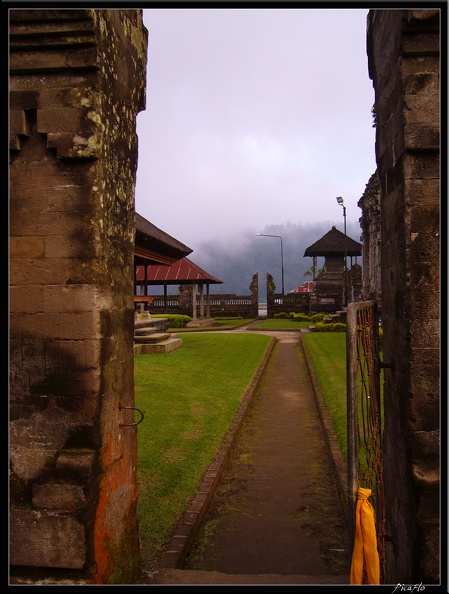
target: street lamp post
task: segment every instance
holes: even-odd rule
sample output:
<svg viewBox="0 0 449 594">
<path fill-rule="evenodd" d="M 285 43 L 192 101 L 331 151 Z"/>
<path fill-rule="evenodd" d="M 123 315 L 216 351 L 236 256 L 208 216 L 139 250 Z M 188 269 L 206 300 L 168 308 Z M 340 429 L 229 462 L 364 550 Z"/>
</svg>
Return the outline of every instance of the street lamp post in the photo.
<svg viewBox="0 0 449 594">
<path fill-rule="evenodd" d="M 280 239 L 281 255 L 281 268 L 282 288 L 282 296 L 284 296 L 284 271 L 283 250 L 283 244 L 282 237 L 278 235 L 259 234 L 259 233 L 255 235 L 257 236 L 270 237 L 276 237 Z"/>
<path fill-rule="evenodd" d="M 343 304 L 346 308 L 348 304 L 348 298 L 347 275 L 347 243 L 346 220 L 346 208 L 344 205 L 344 201 L 342 197 L 337 197 L 336 199 L 339 205 L 341 205 L 343 209 L 344 224 L 345 244 L 344 270 L 344 302 Z"/>
</svg>

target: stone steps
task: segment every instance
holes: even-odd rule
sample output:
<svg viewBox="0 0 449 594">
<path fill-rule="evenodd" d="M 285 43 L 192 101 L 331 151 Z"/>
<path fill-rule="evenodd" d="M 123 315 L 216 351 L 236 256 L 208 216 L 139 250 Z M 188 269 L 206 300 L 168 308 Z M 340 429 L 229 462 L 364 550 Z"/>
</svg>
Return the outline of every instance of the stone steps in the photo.
<svg viewBox="0 0 449 594">
<path fill-rule="evenodd" d="M 169 333 L 160 333 L 153 330 L 148 331 L 150 332 L 137 334 L 135 333 L 134 337 L 134 343 L 141 344 L 153 344 L 161 342 L 169 339 L 173 337 L 173 335 Z"/>
<path fill-rule="evenodd" d="M 182 346 L 182 340 L 175 334 L 166 332 L 169 326 L 169 321 L 165 318 L 152 318 L 148 315 L 141 318 L 135 317 L 134 336 L 134 355 L 141 354 L 169 353 Z"/>
<path fill-rule="evenodd" d="M 147 336 L 149 335 L 157 332 L 157 328 L 152 326 L 147 326 L 145 327 L 135 327 L 134 332 L 134 336 Z"/>
<path fill-rule="evenodd" d="M 182 347 L 182 340 L 176 336 L 170 335 L 170 338 L 156 343 L 134 343 L 134 355 L 143 354 L 164 354 L 172 352 L 178 348 Z"/>
</svg>

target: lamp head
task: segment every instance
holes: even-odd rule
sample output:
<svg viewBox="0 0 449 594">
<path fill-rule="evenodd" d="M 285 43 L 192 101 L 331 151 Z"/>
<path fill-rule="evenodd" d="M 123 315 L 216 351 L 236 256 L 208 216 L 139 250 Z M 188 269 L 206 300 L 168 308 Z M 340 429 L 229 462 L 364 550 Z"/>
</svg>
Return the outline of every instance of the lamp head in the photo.
<svg viewBox="0 0 449 594">
<path fill-rule="evenodd" d="M 337 197 L 336 199 L 338 203 L 338 204 L 343 205 L 344 200 L 343 199 L 342 197 Z"/>
</svg>

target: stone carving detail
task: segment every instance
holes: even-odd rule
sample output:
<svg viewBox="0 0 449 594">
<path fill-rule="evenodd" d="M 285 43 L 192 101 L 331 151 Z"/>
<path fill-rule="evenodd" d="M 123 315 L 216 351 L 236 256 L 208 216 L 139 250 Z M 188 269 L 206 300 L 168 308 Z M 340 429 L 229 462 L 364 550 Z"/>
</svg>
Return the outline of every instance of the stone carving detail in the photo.
<svg viewBox="0 0 449 594">
<path fill-rule="evenodd" d="M 16 151 L 21 150 L 21 140 L 31 135 L 31 123 L 37 122 L 37 133 L 46 135 L 48 148 L 56 148 L 58 158 L 99 158 L 104 130 L 99 114 L 98 94 L 92 93 L 90 79 L 98 73 L 98 49 L 95 31 L 95 12 L 88 10 L 61 10 L 47 11 L 44 20 L 38 11 L 24 10 L 12 12 L 10 31 L 10 70 L 11 74 L 10 129 L 10 149 Z M 31 77 L 36 81 L 31 92 L 24 82 Z M 64 81 L 63 86 L 55 85 L 56 81 Z M 47 81 L 46 86 L 40 86 L 43 80 Z"/>
</svg>

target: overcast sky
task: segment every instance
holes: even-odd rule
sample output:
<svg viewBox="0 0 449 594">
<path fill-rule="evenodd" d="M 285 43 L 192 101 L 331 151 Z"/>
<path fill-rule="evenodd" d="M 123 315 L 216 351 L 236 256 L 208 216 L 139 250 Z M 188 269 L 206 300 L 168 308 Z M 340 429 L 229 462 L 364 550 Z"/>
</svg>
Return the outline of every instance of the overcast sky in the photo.
<svg viewBox="0 0 449 594">
<path fill-rule="evenodd" d="M 357 222 L 362 213 L 357 203 L 376 168 L 374 147 L 375 139 L 371 109 L 374 102 L 374 90 L 369 76 L 366 49 L 366 9 L 328 8 L 315 9 L 295 8 L 263 9 L 164 8 L 143 10 L 144 23 L 149 32 L 146 109 L 137 118 L 139 149 L 135 210 L 155 225 L 194 250 L 201 242 L 212 239 L 235 242 L 263 231 L 266 225 L 328 221 L 343 222 L 343 212 L 336 200 L 337 195 L 344 198 L 348 222 Z"/>
</svg>

